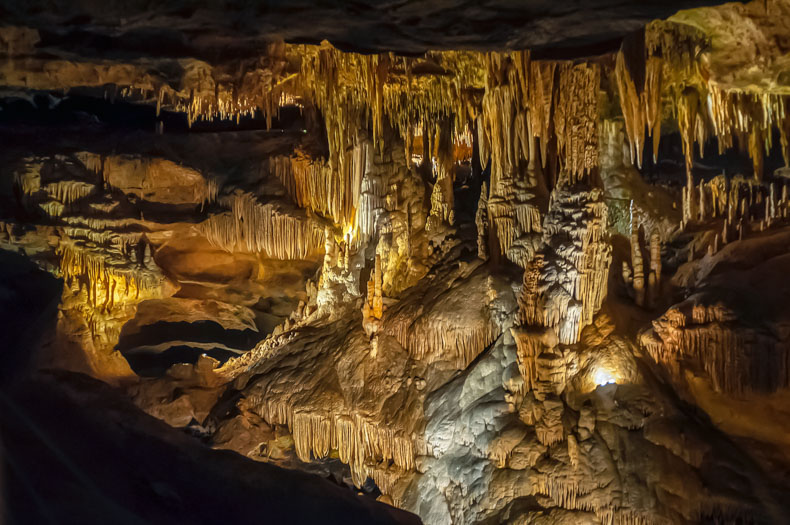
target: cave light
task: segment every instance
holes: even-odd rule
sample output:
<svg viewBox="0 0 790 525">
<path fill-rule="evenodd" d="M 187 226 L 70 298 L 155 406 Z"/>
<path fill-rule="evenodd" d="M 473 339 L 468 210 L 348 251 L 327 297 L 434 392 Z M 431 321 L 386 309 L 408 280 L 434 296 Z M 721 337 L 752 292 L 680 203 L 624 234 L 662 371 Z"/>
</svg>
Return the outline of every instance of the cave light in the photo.
<svg viewBox="0 0 790 525">
<path fill-rule="evenodd" d="M 597 386 L 601 386 L 614 383 L 617 383 L 617 379 L 613 372 L 602 367 L 597 367 L 593 373 L 592 378 L 594 382 Z"/>
</svg>

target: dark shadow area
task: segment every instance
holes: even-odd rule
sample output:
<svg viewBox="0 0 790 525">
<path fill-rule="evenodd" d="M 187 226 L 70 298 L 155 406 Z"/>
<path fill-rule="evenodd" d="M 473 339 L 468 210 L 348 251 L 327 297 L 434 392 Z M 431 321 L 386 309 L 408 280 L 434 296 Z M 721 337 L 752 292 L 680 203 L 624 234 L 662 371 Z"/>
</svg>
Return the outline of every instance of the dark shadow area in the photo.
<svg viewBox="0 0 790 525">
<path fill-rule="evenodd" d="M 619 0 L 589 0 L 585 2 L 474 0 L 446 0 L 439 2 L 408 0 L 388 2 L 366 0 L 305 2 L 290 0 L 243 1 L 235 0 L 199 1 L 187 3 L 163 2 L 155 3 L 115 2 L 98 9 L 89 0 L 55 3 L 40 0 L 1 0 L 0 13 L 6 24 L 53 28 L 44 33 L 40 46 L 58 46 L 78 55 L 102 59 L 195 56 L 210 62 L 220 62 L 230 57 L 249 57 L 273 40 L 319 44 L 324 38 L 340 49 L 359 52 L 379 52 L 420 53 L 430 49 L 531 49 L 550 52 L 552 57 L 574 58 L 612 48 L 614 40 L 639 28 L 651 20 L 669 16 L 682 9 L 715 4 L 715 0 L 646 0 L 627 2 Z M 121 30 L 116 29 L 119 20 L 134 20 L 144 15 L 146 27 L 129 23 Z"/>
<path fill-rule="evenodd" d="M 214 321 L 180 322 L 169 322 L 165 320 L 148 325 L 141 326 L 138 332 L 126 334 L 122 333 L 117 348 L 122 352 L 141 346 L 152 346 L 171 341 L 177 340 L 200 343 L 220 343 L 231 348 L 242 350 L 251 350 L 262 336 L 259 332 L 251 330 L 240 330 L 226 329 Z"/>
<path fill-rule="evenodd" d="M 54 330 L 58 306 L 62 289 L 62 281 L 41 270 L 29 259 L 23 255 L 0 249 L 0 350 L 3 364 L 0 368 L 0 388 L 8 388 L 15 382 L 25 377 L 32 369 L 40 341 L 49 332 Z"/>
<path fill-rule="evenodd" d="M 682 139 L 679 132 L 662 134 L 656 163 L 652 157 L 652 139 L 646 140 L 643 156 L 643 165 L 640 171 L 647 182 L 654 184 L 659 183 L 672 186 L 680 187 L 686 184 L 685 158 L 682 147 Z M 719 154 L 717 138 L 713 137 L 705 143 L 701 157 L 698 145 L 694 146 L 692 171 L 695 181 L 708 180 L 723 173 L 730 177 L 741 174 L 745 179 L 754 175 L 753 163 L 747 152 L 748 145 L 735 143 L 733 148 Z M 771 178 L 775 170 L 786 166 L 781 151 L 781 140 L 778 129 L 774 128 L 770 153 L 764 156 L 763 176 L 767 179 Z"/>
<path fill-rule="evenodd" d="M 334 524 L 365 523 L 420 523 L 415 516 L 357 495 L 329 481 L 310 475 L 256 462 L 232 452 L 212 450 L 191 437 L 142 412 L 119 391 L 87 376 L 69 372 L 32 372 L 38 341 L 54 327 L 62 283 L 20 255 L 0 250 L 0 329 L 4 364 L 0 371 L 0 522 L 10 525 L 50 525 L 273 523 Z"/>
<path fill-rule="evenodd" d="M 361 497 L 326 480 L 250 460 L 233 452 L 212 450 L 190 437 L 145 414 L 110 387 L 85 376 L 69 373 L 39 375 L 23 384 L 12 393 L 0 393 L 3 420 L 2 433 L 6 458 L 7 524 L 103 524 L 329 523 L 420 523 L 412 515 Z"/>
<path fill-rule="evenodd" d="M 192 364 L 196 363 L 199 357 L 204 354 L 222 363 L 233 357 L 239 357 L 238 353 L 229 351 L 220 347 L 208 348 L 183 345 L 175 345 L 162 350 L 149 347 L 137 347 L 122 353 L 135 373 L 144 377 L 162 377 L 172 365 L 179 363 L 187 363 Z"/>
<path fill-rule="evenodd" d="M 98 92 L 94 89 L 74 89 L 66 96 L 57 93 L 37 92 L 29 98 L 0 98 L 0 126 L 40 125 L 44 126 L 65 127 L 83 124 L 108 126 L 117 130 L 155 132 L 160 122 L 165 133 L 186 133 L 276 130 L 295 130 L 304 128 L 300 108 L 293 106 L 282 107 L 273 119 L 271 129 L 267 125 L 267 119 L 262 113 L 240 116 L 238 122 L 234 119 L 199 120 L 189 125 L 187 114 L 162 110 L 158 116 L 154 104 L 138 104 L 114 97 L 117 86 L 109 85 Z M 111 97 L 104 97 L 102 93 L 111 93 Z"/>
</svg>

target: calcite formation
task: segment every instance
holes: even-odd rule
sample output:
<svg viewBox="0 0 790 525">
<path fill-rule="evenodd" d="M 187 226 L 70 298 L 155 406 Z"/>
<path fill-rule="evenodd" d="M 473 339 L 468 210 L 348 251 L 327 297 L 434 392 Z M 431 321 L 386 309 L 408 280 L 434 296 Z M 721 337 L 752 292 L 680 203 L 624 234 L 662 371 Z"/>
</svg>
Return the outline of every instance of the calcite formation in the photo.
<svg viewBox="0 0 790 525">
<path fill-rule="evenodd" d="M 253 460 L 318 473 L 435 524 L 488 523 L 616 524 L 781 523 L 789 511 L 782 494 L 789 486 L 783 400 L 790 390 L 786 295 L 790 115 L 786 72 L 790 1 L 756 1 L 679 12 L 618 36 L 616 45 L 572 50 L 515 49 L 513 44 L 411 52 L 351 52 L 349 42 L 222 36 L 229 51 L 208 52 L 190 29 L 177 53 L 154 53 L 144 46 L 111 58 L 76 54 L 69 38 L 22 25 L 1 28 L 0 121 L 8 179 L 0 188 L 0 247 L 21 253 L 63 281 L 58 320 L 43 344 L 38 366 L 83 372 L 123 388 L 140 408 L 217 448 L 234 450 Z"/>
</svg>

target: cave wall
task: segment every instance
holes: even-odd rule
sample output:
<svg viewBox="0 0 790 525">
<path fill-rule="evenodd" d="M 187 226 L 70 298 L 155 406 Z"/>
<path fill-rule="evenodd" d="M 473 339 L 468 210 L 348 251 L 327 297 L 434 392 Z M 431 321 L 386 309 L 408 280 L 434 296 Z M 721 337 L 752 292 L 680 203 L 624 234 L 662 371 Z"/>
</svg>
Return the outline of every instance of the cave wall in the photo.
<svg viewBox="0 0 790 525">
<path fill-rule="evenodd" d="M 314 29 L 334 42 L 307 43 L 302 26 L 283 19 L 282 34 L 229 36 L 221 18 L 208 23 L 205 12 L 153 12 L 141 26 L 164 39 L 159 53 L 141 44 L 139 27 L 108 36 L 109 14 L 52 31 L 31 10 L 6 8 L 20 24 L 1 28 L 0 133 L 3 137 L 0 248 L 20 253 L 63 281 L 56 322 L 35 355 L 37 366 L 84 373 L 122 389 L 142 410 L 212 445 L 259 461 L 318 474 L 436 523 L 782 523 L 788 481 L 786 402 L 790 384 L 784 278 L 788 261 L 788 87 L 785 73 L 790 2 L 770 0 L 684 10 L 647 3 L 622 20 L 602 1 L 594 28 L 617 42 L 569 30 L 554 39 L 470 40 L 392 39 L 388 49 L 360 34 L 358 52 L 348 50 L 336 30 Z M 585 15 L 573 9 L 557 20 L 535 17 L 539 28 Z M 199 21 L 212 38 L 188 36 Z"/>
</svg>

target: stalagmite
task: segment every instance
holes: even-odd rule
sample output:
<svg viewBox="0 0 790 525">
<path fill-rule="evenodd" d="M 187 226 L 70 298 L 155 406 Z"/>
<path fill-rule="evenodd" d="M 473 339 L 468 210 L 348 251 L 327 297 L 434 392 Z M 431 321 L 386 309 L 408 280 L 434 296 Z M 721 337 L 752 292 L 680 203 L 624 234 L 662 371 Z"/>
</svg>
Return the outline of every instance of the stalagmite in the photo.
<svg viewBox="0 0 790 525">
<path fill-rule="evenodd" d="M 721 234 L 722 244 L 727 244 L 729 241 L 729 222 L 730 221 L 726 220 L 723 222 Z"/>
<path fill-rule="evenodd" d="M 631 233 L 630 237 L 631 253 L 631 258 L 633 281 L 633 287 L 635 295 L 635 301 L 638 306 L 643 306 L 645 301 L 645 285 L 643 260 L 639 236 L 639 228 L 638 219 L 635 215 L 633 200 L 631 203 Z"/>
<path fill-rule="evenodd" d="M 486 261 L 489 256 L 488 242 L 489 236 L 489 222 L 487 205 L 488 199 L 488 189 L 486 183 L 484 182 L 481 189 L 478 205 L 475 217 L 475 222 L 477 229 L 477 235 L 478 257 Z"/>
<path fill-rule="evenodd" d="M 660 237 L 658 233 L 654 231 L 650 236 L 650 273 L 648 283 L 648 295 L 650 306 L 654 304 L 656 299 L 660 293 L 661 287 L 661 250 Z"/>
<path fill-rule="evenodd" d="M 453 184 L 455 180 L 455 167 L 452 154 L 452 140 L 451 123 L 449 119 L 438 123 L 436 134 L 434 156 L 437 160 L 436 165 L 436 180 L 431 195 L 431 206 L 430 213 L 426 227 L 427 231 L 437 231 L 444 224 L 453 225 L 455 221 Z"/>
<path fill-rule="evenodd" d="M 523 277 L 522 290 L 518 298 L 519 310 L 519 324 L 526 325 L 537 325 L 541 323 L 543 319 L 542 305 L 540 299 L 540 279 L 544 264 L 544 256 L 538 253 L 525 269 Z"/>
<path fill-rule="evenodd" d="M 383 276 L 381 261 L 381 257 L 378 253 L 375 257 L 374 267 L 367 285 L 367 301 L 364 308 L 364 313 L 366 318 L 371 318 L 377 320 L 382 319 L 384 309 L 383 304 L 382 282 Z"/>
</svg>

